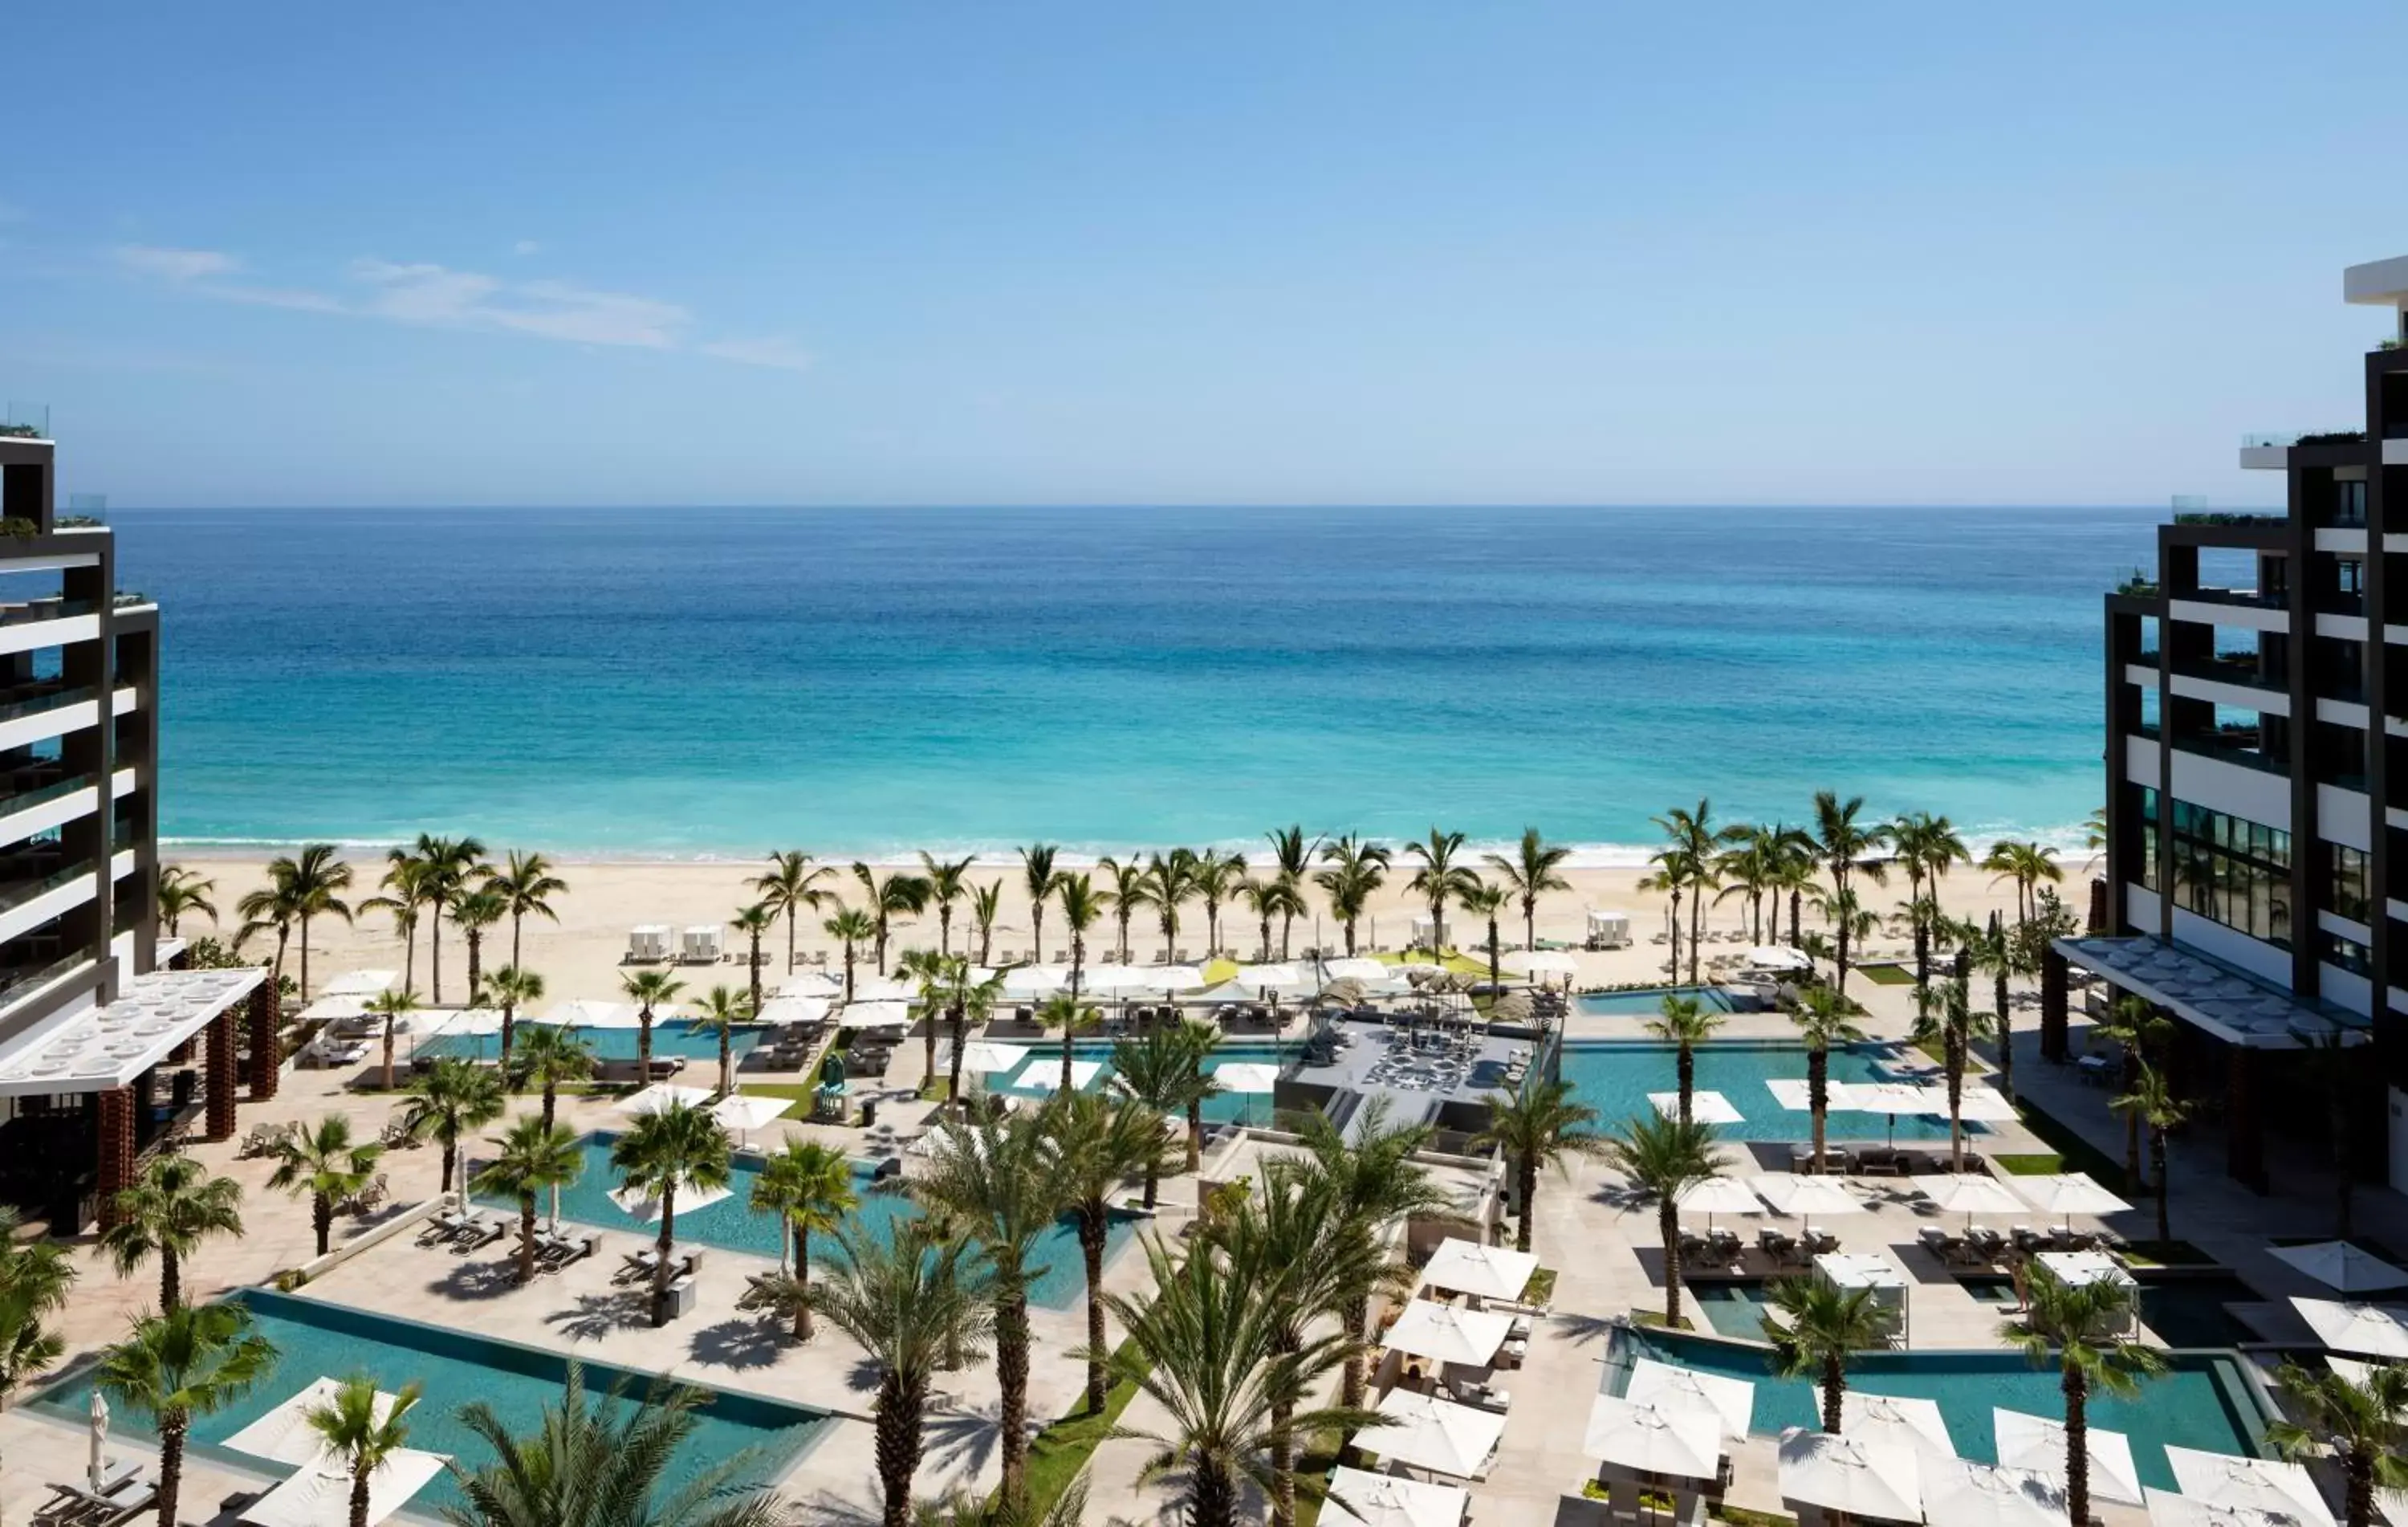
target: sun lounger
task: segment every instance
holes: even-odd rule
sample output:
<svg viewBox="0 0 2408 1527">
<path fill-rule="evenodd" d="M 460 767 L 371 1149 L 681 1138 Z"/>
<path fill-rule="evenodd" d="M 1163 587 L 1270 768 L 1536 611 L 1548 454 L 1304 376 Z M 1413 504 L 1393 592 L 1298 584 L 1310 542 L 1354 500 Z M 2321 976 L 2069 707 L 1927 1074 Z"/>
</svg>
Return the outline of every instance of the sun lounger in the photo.
<svg viewBox="0 0 2408 1527">
<path fill-rule="evenodd" d="M 50 1484 L 51 1498 L 36 1514 L 39 1520 L 64 1527 L 118 1527 L 156 1506 L 158 1493 L 155 1482 L 146 1476 L 137 1475 L 122 1478 L 102 1492 L 94 1492 L 84 1484 Z"/>
</svg>

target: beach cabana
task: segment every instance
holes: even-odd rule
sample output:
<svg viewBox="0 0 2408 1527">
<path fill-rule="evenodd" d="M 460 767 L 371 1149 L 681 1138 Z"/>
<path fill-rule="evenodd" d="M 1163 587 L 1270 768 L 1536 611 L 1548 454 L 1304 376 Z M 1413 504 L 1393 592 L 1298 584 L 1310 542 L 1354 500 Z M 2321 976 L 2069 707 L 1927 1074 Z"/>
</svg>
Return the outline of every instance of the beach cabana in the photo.
<svg viewBox="0 0 2408 1527">
<path fill-rule="evenodd" d="M 1433 947 L 1438 927 L 1433 918 L 1425 914 L 1414 914 L 1409 918 L 1410 947 Z"/>
<path fill-rule="evenodd" d="M 1919 1524 L 1923 1519 L 1916 1455 L 1906 1448 L 1864 1442 L 1795 1426 L 1782 1433 L 1778 1452 L 1779 1491 L 1785 1503 L 1844 1513 L 1853 1520 Z"/>
<path fill-rule="evenodd" d="M 1483 1367 L 1491 1366 L 1511 1333 L 1512 1317 L 1502 1312 L 1469 1309 L 1424 1299 L 1407 1300 L 1396 1319 L 1379 1340 L 1388 1349 L 1438 1361 Z"/>
<path fill-rule="evenodd" d="M 2296 1462 L 2232 1456 L 2170 1445 L 2165 1449 L 2168 1462 L 2184 1495 L 2208 1505 L 2287 1515 L 2305 1527 L 2335 1527 L 2335 1520 L 2305 1466 Z"/>
<path fill-rule="evenodd" d="M 2378 1292 L 2408 1287 L 2408 1273 L 2346 1241 L 2335 1240 L 2299 1246 L 2271 1247 L 2271 1254 L 2327 1286 L 2342 1292 Z"/>
<path fill-rule="evenodd" d="M 1713 1416 L 1726 1438 L 1740 1443 L 1751 1434 L 1755 1386 L 1746 1380 L 1695 1371 L 1644 1356 L 1635 1361 L 1625 1392 L 1626 1398 L 1669 1412 L 1693 1412 Z"/>
<path fill-rule="evenodd" d="M 1332 1524 L 1352 1524 L 1355 1527 L 1460 1527 L 1469 1509 L 1469 1493 L 1461 1488 L 1379 1474 L 1340 1466 L 1332 1471 L 1319 1520 Z"/>
<path fill-rule="evenodd" d="M 1901 1448 L 1922 1458 L 1952 1460 L 1958 1456 L 1935 1400 L 1869 1393 L 1851 1387 L 1842 1392 L 1841 1435 L 1859 1442 Z"/>
<path fill-rule="evenodd" d="M 2145 1491 L 2146 1505 L 2151 1527 L 2303 1527 L 2299 1518 L 2289 1514 L 2213 1505 L 2175 1492 L 2151 1487 Z"/>
<path fill-rule="evenodd" d="M 1484 1477 L 1507 1420 L 1504 1415 L 1398 1388 L 1383 1397 L 1377 1409 L 1390 1423 L 1365 1429 L 1354 1435 L 1356 1448 L 1395 1462 L 1458 1477 L 1476 1479 Z"/>
<path fill-rule="evenodd" d="M 1654 1405 L 1600 1393 L 1594 1398 L 1582 1446 L 1584 1456 L 1634 1474 L 1709 1480 L 1718 1477 L 1721 1462 L 1723 1434 L 1718 1418 L 1709 1413 L 1660 1409 Z"/>
<path fill-rule="evenodd" d="M 1590 908 L 1585 915 L 1585 942 L 1591 949 L 1616 949 L 1629 946 L 1632 941 L 1628 913 L 1616 909 Z"/>
<path fill-rule="evenodd" d="M 2100 1185 L 2086 1173 L 2009 1176 L 2007 1180 L 2013 1190 L 2034 1209 L 2058 1219 L 2074 1214 L 2100 1215 L 2127 1212 L 2133 1206 Z"/>
<path fill-rule="evenodd" d="M 1711 1090 L 1692 1092 L 1691 1114 L 1694 1122 L 1709 1125 L 1734 1125 L 1746 1123 L 1744 1116 L 1721 1092 Z M 1660 1116 L 1669 1119 L 1678 1117 L 1679 1095 L 1677 1091 L 1648 1093 L 1649 1102 Z"/>
<path fill-rule="evenodd" d="M 685 963 L 719 963 L 724 951 L 724 930 L 719 924 L 690 925 L 681 931 L 680 960 Z"/>
<path fill-rule="evenodd" d="M 1520 1297 L 1540 1264 L 1538 1255 L 1451 1236 L 1441 1242 L 1421 1273 L 1424 1286 L 1463 1293 L 1484 1299 L 1514 1300 Z"/>
<path fill-rule="evenodd" d="M 1928 1520 L 1953 1527 L 2065 1527 L 2069 1520 L 2064 1486 L 2049 1475 L 1975 1462 L 1958 1458 L 1934 1459 L 1927 1457 L 1918 1461 L 1919 1486 Z"/>
<path fill-rule="evenodd" d="M 320 1452 L 290 1477 L 241 1508 L 237 1520 L 253 1527 L 324 1527 L 351 1520 L 352 1475 L 345 1458 L 331 1452 Z M 371 1525 L 390 1518 L 445 1469 L 446 1455 L 406 1448 L 394 1450 L 370 1476 L 366 1520 Z"/>
<path fill-rule="evenodd" d="M 2289 1302 L 2328 1348 L 2340 1352 L 2395 1361 L 2408 1360 L 2408 1308 L 2344 1303 L 2295 1296 Z"/>
<path fill-rule="evenodd" d="M 2062 1420 L 1994 1407 L 1995 1452 L 2001 1467 L 2032 1470 L 2063 1479 L 2067 1452 L 2066 1432 Z M 2145 1504 L 2128 1435 L 2093 1427 L 2087 1429 L 2086 1451 L 2089 1467 L 2089 1492 L 2094 1499 L 2138 1506 Z"/>
<path fill-rule="evenodd" d="M 665 962 L 670 958 L 672 929 L 665 925 L 638 925 L 630 929 L 626 962 L 641 964 Z"/>
</svg>

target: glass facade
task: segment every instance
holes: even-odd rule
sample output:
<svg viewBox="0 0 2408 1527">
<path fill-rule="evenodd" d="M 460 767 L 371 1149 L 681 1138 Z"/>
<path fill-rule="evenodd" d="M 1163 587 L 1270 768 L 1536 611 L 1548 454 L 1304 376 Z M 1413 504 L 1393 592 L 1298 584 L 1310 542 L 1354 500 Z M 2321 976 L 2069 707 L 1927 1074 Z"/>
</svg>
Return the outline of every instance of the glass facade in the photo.
<svg viewBox="0 0 2408 1527">
<path fill-rule="evenodd" d="M 2172 806 L 2173 891 L 2177 906 L 2265 942 L 2288 948 L 2293 935 L 2289 881 L 2292 857 L 2289 833 L 2176 800 Z"/>
<path fill-rule="evenodd" d="M 2365 852 L 2341 845 L 2329 845 L 2331 862 L 2331 871 L 2326 904 L 2329 909 L 2354 921 L 2371 923 L 2368 869 L 2369 857 Z"/>
<path fill-rule="evenodd" d="M 2372 976 L 2372 952 L 2367 946 L 2334 933 L 2319 930 L 2319 958 L 2325 962 L 2361 976 Z"/>
<path fill-rule="evenodd" d="M 2138 875 L 2130 876 L 2150 892 L 2160 891 L 2159 861 L 2158 793 L 2156 789 L 2127 784 L 2127 816 L 2140 823 L 2140 862 Z"/>
</svg>

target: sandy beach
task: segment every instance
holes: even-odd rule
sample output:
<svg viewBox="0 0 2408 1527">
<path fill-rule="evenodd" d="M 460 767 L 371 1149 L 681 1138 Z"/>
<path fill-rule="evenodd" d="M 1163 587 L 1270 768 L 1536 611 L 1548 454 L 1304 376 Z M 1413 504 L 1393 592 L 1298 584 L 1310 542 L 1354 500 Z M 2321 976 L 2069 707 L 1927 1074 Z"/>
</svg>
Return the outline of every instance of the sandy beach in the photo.
<svg viewBox="0 0 2408 1527">
<path fill-rule="evenodd" d="M 735 862 L 570 860 L 557 866 L 570 889 L 555 899 L 558 922 L 531 919 L 524 925 L 523 962 L 545 976 L 552 999 L 617 996 L 631 927 L 721 924 L 757 898 L 747 883 L 764 865 Z M 1580 955 L 1584 986 L 1661 980 L 1666 946 L 1650 941 L 1664 929 L 1666 899 L 1637 887 L 1645 872 L 1635 869 L 1570 869 L 1564 872 L 1573 887 L 1542 900 L 1536 923 L 1540 941 L 1579 942 L 1589 908 L 1623 910 L 1631 917 L 1633 946 Z M 351 923 L 322 918 L 311 928 L 312 987 L 354 967 L 399 968 L 404 947 L 388 915 L 368 911 Z M 232 910 L 244 893 L 265 883 L 265 858 L 255 856 L 213 857 L 186 851 L 172 857 L 211 879 L 222 923 L 187 917 L 179 930 L 186 936 L 229 933 L 238 923 Z M 1016 865 L 975 869 L 971 881 L 1001 880 L 1005 890 L 992 949 L 996 960 L 1028 956 L 1029 909 Z M 1377 898 L 1358 934 L 1365 950 L 1401 947 L 1421 907 L 1403 886 L 1410 873 L 1398 873 Z M 1962 866 L 1942 884 L 1942 902 L 1956 916 L 1985 916 L 1995 909 L 2013 915 L 2014 887 Z M 1737 897 L 1707 909 L 1705 958 L 1744 943 L 1744 906 Z M 1343 936 L 1316 890 L 1307 892 L 1314 915 L 1296 920 L 1293 947 L 1340 944 Z M 1223 908 L 1220 947 L 1236 958 L 1253 958 L 1259 934 L 1241 908 Z M 460 1001 L 466 961 L 459 930 L 444 928 L 442 1001 Z M 729 933 L 727 964 L 683 968 L 689 988 L 742 978 L 741 947 Z M 355 905 L 375 895 L 382 855 L 361 849 L 349 855 L 358 879 L 349 900 Z M 1154 958 L 1162 944 L 1152 908 L 1131 920 L 1131 955 L 1141 963 Z M 894 948 L 929 946 L 939 937 L 934 910 L 895 928 Z M 825 952 L 835 967 L 840 946 L 820 930 L 824 913 L 796 930 L 798 954 Z M 1205 918 L 1200 903 L 1182 908 L 1181 945 L 1200 959 L 1205 944 Z M 1890 886 L 1870 887 L 1866 904 L 1889 912 L 1905 898 L 1903 879 L 1894 875 Z M 1450 911 L 1447 942 L 1469 951 L 1485 932 Z M 2062 893 L 2074 907 L 2084 906 L 2086 866 L 2069 858 Z M 1118 938 L 1110 916 L 1090 934 L 1090 958 L 1103 958 Z M 508 961 L 508 924 L 487 936 L 487 968 Z M 976 938 L 967 900 L 954 910 L 953 948 Z M 1068 958 L 1057 915 L 1043 930 L 1047 957 Z M 860 890 L 847 867 L 828 881 L 837 895 L 857 901 Z M 783 960 L 787 929 L 782 925 L 764 947 L 772 971 Z M 1522 942 L 1518 910 L 1498 930 L 1508 949 Z M 426 940 L 422 930 L 417 955 L 419 990 L 427 998 Z M 1903 935 L 1885 933 L 1870 944 L 1873 955 L 1905 947 Z M 271 934 L 250 945 L 264 957 L 274 946 Z M 1805 927 L 1819 926 L 1810 904 Z"/>
</svg>

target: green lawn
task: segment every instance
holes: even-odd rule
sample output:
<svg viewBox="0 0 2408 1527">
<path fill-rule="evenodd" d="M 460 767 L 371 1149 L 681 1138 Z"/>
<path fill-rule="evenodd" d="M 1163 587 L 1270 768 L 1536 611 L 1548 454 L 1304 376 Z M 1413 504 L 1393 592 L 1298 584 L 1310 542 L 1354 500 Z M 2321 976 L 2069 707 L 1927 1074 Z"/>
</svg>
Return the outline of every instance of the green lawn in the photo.
<svg viewBox="0 0 2408 1527">
<path fill-rule="evenodd" d="M 1999 1154 L 1990 1158 L 1993 1164 L 2007 1174 L 2023 1175 L 2054 1175 L 2065 1172 L 2063 1157 L 2056 1153 Z"/>
<path fill-rule="evenodd" d="M 1885 986 L 1900 986 L 1913 985 L 1914 972 L 1906 967 L 1892 963 L 1852 966 L 1852 970 L 1872 984 Z"/>
<path fill-rule="evenodd" d="M 1046 1427 L 1032 1442 L 1027 1473 L 1028 1520 L 1040 1520 L 1084 1470 L 1096 1448 L 1106 1438 L 1138 1391 L 1137 1382 L 1125 1378 L 1110 1387 L 1104 1412 L 1099 1416 L 1086 1412 L 1082 1392 L 1078 1409 Z"/>
<path fill-rule="evenodd" d="M 809 1120 L 812 1116 L 813 1099 L 816 1088 L 814 1084 L 757 1083 L 745 1086 L 743 1090 L 746 1095 L 790 1099 L 790 1105 L 778 1116 L 784 1119 Z"/>
</svg>

